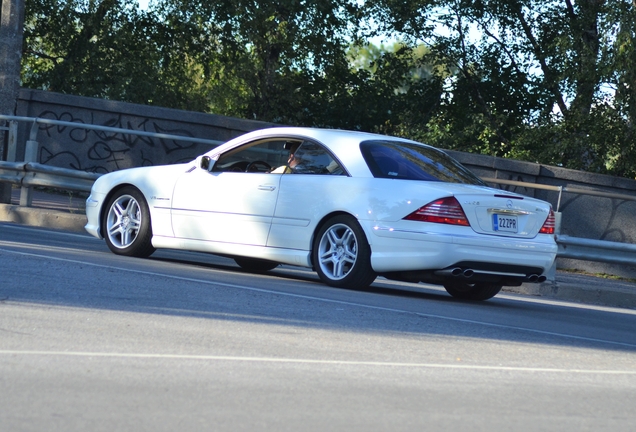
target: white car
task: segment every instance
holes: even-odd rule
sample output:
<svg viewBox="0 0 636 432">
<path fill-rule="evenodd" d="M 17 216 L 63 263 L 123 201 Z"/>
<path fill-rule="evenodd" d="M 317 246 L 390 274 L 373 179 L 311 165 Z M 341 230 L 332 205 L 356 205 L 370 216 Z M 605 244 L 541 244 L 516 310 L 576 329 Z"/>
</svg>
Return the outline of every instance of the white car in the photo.
<svg viewBox="0 0 636 432">
<path fill-rule="evenodd" d="M 231 140 L 186 164 L 127 169 L 103 175 L 95 182 L 87 202 L 88 233 L 105 240 L 110 250 L 119 255 L 147 257 L 158 248 L 198 251 L 232 257 L 245 270 L 264 272 L 283 264 L 314 268 L 323 282 L 334 287 L 360 288 L 368 286 L 380 275 L 390 279 L 441 284 L 454 297 L 481 301 L 495 296 L 503 286 L 545 281 L 544 273 L 552 266 L 557 250 L 554 235 L 554 214 L 548 202 L 488 187 L 481 180 L 441 150 L 413 141 L 367 133 L 325 129 L 280 127 L 254 131 Z"/>
</svg>

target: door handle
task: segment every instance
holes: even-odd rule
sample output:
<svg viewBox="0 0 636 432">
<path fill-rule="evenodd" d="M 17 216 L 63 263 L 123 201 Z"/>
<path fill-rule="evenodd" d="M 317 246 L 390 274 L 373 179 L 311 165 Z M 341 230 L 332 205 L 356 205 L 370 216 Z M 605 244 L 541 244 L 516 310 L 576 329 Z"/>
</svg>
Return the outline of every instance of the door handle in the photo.
<svg viewBox="0 0 636 432">
<path fill-rule="evenodd" d="M 259 185 L 258 188 L 259 190 L 270 191 L 274 191 L 276 188 L 276 186 L 270 185 Z"/>
</svg>

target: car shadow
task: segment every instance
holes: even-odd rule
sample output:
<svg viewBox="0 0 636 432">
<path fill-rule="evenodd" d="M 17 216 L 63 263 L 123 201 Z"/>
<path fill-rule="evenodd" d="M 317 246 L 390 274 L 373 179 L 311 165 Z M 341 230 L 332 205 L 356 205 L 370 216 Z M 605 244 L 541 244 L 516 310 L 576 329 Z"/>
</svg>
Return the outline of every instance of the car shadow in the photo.
<svg viewBox="0 0 636 432">
<path fill-rule="evenodd" d="M 257 291 L 322 300 L 327 304 L 331 302 L 401 312 L 401 307 L 390 305 L 397 299 L 413 300 L 403 312 L 418 317 L 415 323 L 424 324 L 431 318 L 442 319 L 454 323 L 470 323 L 470 327 L 449 326 L 448 331 L 436 329 L 436 335 L 475 337 L 507 341 L 497 329 L 506 329 L 525 332 L 524 340 L 528 342 L 545 343 L 574 347 L 595 347 L 632 352 L 636 351 L 636 337 L 629 343 L 604 343 L 590 336 L 576 335 L 570 339 L 566 330 L 561 338 L 555 329 L 568 328 L 577 323 L 584 325 L 592 322 L 599 323 L 599 327 L 613 320 L 618 312 L 574 303 L 561 302 L 557 304 L 547 303 L 520 295 L 497 296 L 487 301 L 472 301 L 453 298 L 441 287 L 431 285 L 397 282 L 379 278 L 370 286 L 364 289 L 331 288 L 323 284 L 315 273 L 308 269 L 300 269 L 289 266 L 281 266 L 273 270 L 257 274 L 245 270 L 233 264 L 233 260 L 209 262 L 194 260 L 154 257 L 156 261 L 195 267 L 204 271 L 225 272 L 230 276 L 266 276 L 276 288 L 252 288 Z M 420 334 L 430 332 L 429 325 L 425 329 L 415 324 L 407 328 L 387 320 L 380 326 L 353 320 L 342 324 L 345 330 L 358 331 L 395 332 Z M 326 318 L 315 321 L 298 320 L 295 325 L 314 327 L 326 326 L 332 328 L 337 325 Z M 271 322 L 272 315 L 264 310 L 260 310 L 254 315 L 237 319 L 259 322 Z M 535 329 L 527 328 L 519 319 L 524 317 L 529 317 L 537 322 Z M 628 329 L 636 323 L 636 315 L 627 313 L 624 327 Z M 303 285 L 303 293 L 298 292 L 299 283 Z"/>
<path fill-rule="evenodd" d="M 81 238 L 73 238 L 78 244 L 63 243 L 43 249 L 38 243 L 14 242 L 3 248 L 3 278 L 0 284 L 0 302 L 17 302 L 195 318 L 313 329 L 326 329 L 369 334 L 374 333 L 399 337 L 445 336 L 487 339 L 504 342 L 548 344 L 562 346 L 636 352 L 636 314 L 609 309 L 524 300 L 507 296 L 483 302 L 474 302 L 454 299 L 440 288 L 422 284 L 408 284 L 380 279 L 363 291 L 333 288 L 321 283 L 317 275 L 308 269 L 284 266 L 262 274 L 250 273 L 238 267 L 233 260 L 200 253 L 159 251 L 148 259 L 115 256 L 101 244 L 90 242 L 83 248 Z M 25 264 L 30 266 L 27 273 L 23 271 Z M 598 337 L 595 325 L 602 331 Z"/>
</svg>

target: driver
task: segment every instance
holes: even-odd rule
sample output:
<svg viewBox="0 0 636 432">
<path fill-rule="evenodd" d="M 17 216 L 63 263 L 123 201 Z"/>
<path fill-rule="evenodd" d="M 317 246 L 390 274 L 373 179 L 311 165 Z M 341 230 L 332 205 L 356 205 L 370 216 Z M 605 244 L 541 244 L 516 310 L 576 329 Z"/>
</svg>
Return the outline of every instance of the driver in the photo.
<svg viewBox="0 0 636 432">
<path fill-rule="evenodd" d="M 301 144 L 299 141 L 295 143 L 291 143 L 289 149 L 290 153 L 286 165 L 282 165 L 270 171 L 272 173 L 288 174 L 293 172 L 295 167 L 301 163 L 302 159 L 296 156 L 296 153 Z"/>
</svg>

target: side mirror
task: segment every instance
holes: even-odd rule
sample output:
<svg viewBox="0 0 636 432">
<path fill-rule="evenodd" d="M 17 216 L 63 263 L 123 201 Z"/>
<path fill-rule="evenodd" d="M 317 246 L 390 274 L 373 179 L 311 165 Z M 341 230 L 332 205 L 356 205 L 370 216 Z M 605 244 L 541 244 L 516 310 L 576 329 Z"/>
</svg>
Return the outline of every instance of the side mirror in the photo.
<svg viewBox="0 0 636 432">
<path fill-rule="evenodd" d="M 204 170 L 209 171 L 212 165 L 211 161 L 213 160 L 208 156 L 202 156 L 200 162 L 200 168 Z"/>
</svg>

